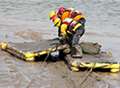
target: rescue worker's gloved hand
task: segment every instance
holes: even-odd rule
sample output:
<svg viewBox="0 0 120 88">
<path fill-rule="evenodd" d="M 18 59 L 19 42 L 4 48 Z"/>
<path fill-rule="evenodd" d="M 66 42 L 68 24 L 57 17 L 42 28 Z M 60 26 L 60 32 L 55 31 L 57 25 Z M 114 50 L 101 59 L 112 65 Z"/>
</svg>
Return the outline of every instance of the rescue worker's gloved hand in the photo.
<svg viewBox="0 0 120 88">
<path fill-rule="evenodd" d="M 62 40 L 64 38 L 60 37 L 59 36 L 59 40 Z"/>
<path fill-rule="evenodd" d="M 68 54 L 70 54 L 71 50 L 69 47 L 65 49 L 64 48 L 63 53 Z"/>
<path fill-rule="evenodd" d="M 59 39 L 61 44 L 66 44 L 66 38 L 62 36 L 60 36 Z"/>
<path fill-rule="evenodd" d="M 61 32 L 61 37 L 65 39 L 67 36 L 66 34 L 62 33 Z"/>
</svg>

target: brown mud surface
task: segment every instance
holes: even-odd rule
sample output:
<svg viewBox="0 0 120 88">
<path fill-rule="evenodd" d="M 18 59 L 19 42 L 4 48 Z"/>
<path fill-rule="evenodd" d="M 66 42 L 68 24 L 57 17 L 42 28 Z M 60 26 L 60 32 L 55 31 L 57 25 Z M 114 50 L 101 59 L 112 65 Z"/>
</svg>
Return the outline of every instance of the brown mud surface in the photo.
<svg viewBox="0 0 120 88">
<path fill-rule="evenodd" d="M 3 51 L 0 51 L 1 59 L 0 58 L 1 65 L 0 87 L 3 88 L 9 87 L 12 88 L 98 88 L 96 87 L 103 88 L 118 88 L 115 86 L 119 86 L 119 80 L 120 80 L 119 76 L 120 74 L 118 73 L 112 73 L 104 72 L 106 73 L 100 72 L 95 72 L 89 73 L 89 70 L 77 72 L 74 72 L 70 71 L 64 61 L 60 60 L 61 61 L 52 62 L 54 61 L 45 62 L 41 61 L 35 62 L 26 62 L 14 57 L 7 53 Z M 45 49 L 48 47 L 49 47 L 49 41 L 42 41 L 39 43 L 11 43 L 9 44 L 21 50 L 26 51 L 34 51 L 38 50 Z M 107 56 L 105 53 L 101 53 L 103 54 L 95 55 L 84 55 L 83 59 L 80 60 L 87 61 L 111 61 L 113 60 L 112 57 Z M 83 84 L 84 79 L 85 81 L 85 82 Z M 89 75 L 88 77 L 87 76 L 88 73 Z M 87 79 L 85 80 L 86 77 L 87 77 Z M 48 44 L 45 43 L 47 42 Z M 39 49 L 38 47 L 39 45 Z"/>
<path fill-rule="evenodd" d="M 53 27 L 53 24 L 49 21 L 48 16 L 48 12 L 57 8 L 60 6 L 72 7 L 82 11 L 85 13 L 87 19 L 86 26 L 86 32 L 84 36 L 82 37 L 81 41 L 97 42 L 101 44 L 102 46 L 102 51 L 108 51 L 112 52 L 112 56 L 111 58 L 100 56 L 102 55 L 94 56 L 90 56 L 88 55 L 83 57 L 84 60 L 94 60 L 107 61 L 105 60 L 112 61 L 119 61 L 120 63 L 120 53 L 119 55 L 120 49 L 120 23 L 120 1 L 118 0 L 54 0 L 0 0 L 0 41 L 5 41 L 9 42 L 15 46 L 17 46 L 21 49 L 26 50 L 31 50 L 31 46 L 33 49 L 38 49 L 41 47 L 47 47 L 47 43 L 45 44 L 39 45 L 39 42 L 44 39 L 52 39 L 57 37 L 57 28 Z M 87 71 L 81 72 L 74 72 L 70 71 L 64 61 L 51 62 L 45 63 L 47 62 L 26 62 L 18 59 L 12 56 L 5 52 L 0 50 L 0 88 L 120 88 L 120 73 L 97 72 L 93 72 L 88 76 L 86 81 L 83 84 L 82 82 L 86 77 L 88 73 Z M 31 44 L 30 46 L 26 46 L 26 42 Z"/>
</svg>

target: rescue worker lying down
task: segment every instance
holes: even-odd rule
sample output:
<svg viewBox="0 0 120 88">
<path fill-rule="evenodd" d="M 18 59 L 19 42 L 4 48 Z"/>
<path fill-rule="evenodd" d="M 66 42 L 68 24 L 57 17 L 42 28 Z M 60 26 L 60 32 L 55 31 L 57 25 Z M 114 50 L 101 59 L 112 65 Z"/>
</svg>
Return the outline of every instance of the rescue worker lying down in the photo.
<svg viewBox="0 0 120 88">
<path fill-rule="evenodd" d="M 54 24 L 54 26 L 58 27 L 58 35 L 60 39 L 60 43 L 62 44 L 66 44 L 66 43 L 70 45 L 71 56 L 74 57 L 82 57 L 82 51 L 79 45 L 79 40 L 84 33 L 85 31 L 84 27 L 85 25 L 85 19 L 84 15 L 80 12 L 71 8 L 67 8 L 61 7 L 57 10 L 59 11 L 51 11 L 49 15 L 50 19 Z"/>
</svg>

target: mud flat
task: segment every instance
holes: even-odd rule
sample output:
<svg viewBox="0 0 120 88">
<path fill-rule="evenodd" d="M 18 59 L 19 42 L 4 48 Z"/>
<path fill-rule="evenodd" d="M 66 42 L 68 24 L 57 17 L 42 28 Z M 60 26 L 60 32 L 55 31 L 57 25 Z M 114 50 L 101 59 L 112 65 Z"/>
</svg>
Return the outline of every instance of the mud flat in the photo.
<svg viewBox="0 0 120 88">
<path fill-rule="evenodd" d="M 120 80 L 119 76 L 120 74 L 118 73 L 112 73 L 104 72 L 106 73 L 98 72 L 93 72 L 87 77 L 88 72 L 89 73 L 88 69 L 87 71 L 73 72 L 69 70 L 66 64 L 62 60 L 45 62 L 40 61 L 36 62 L 26 62 L 14 57 L 7 53 L 2 51 L 0 51 L 1 59 L 1 71 L 0 78 L 1 76 L 0 83 L 0 87 L 3 88 L 9 87 L 12 88 L 43 88 L 41 87 L 50 88 L 84 88 L 82 87 L 91 88 L 98 88 L 96 87 L 104 88 L 108 87 L 113 88 L 117 88 L 118 85 L 119 87 L 119 80 Z M 44 44 L 45 45 L 40 45 L 40 43 L 11 43 L 14 47 L 18 47 L 20 49 L 25 51 L 38 49 L 38 44 L 40 48 L 45 48 L 48 47 Z M 93 55 L 95 56 L 88 55 L 84 55 L 83 60 L 84 61 L 104 61 L 106 60 L 111 61 L 113 60 L 114 62 L 113 58 L 106 56 L 106 58 L 104 54 L 100 54 L 102 55 Z M 86 76 L 87 78 L 85 81 Z"/>
<path fill-rule="evenodd" d="M 59 6 L 73 7 L 84 12 L 87 18 L 86 29 L 86 34 L 82 37 L 81 41 L 99 42 L 103 46 L 102 49 L 104 51 L 112 51 L 113 55 L 113 58 L 110 58 L 114 61 L 120 61 L 120 53 L 119 55 L 120 49 L 120 39 L 119 41 L 120 33 L 120 19 L 119 21 L 120 15 L 120 1 L 118 0 L 71 0 L 67 1 L 63 0 L 57 0 L 56 2 L 52 0 L 4 0 L 0 0 L 0 41 L 6 41 L 18 44 L 20 48 L 21 47 L 24 47 L 24 42 L 31 43 L 29 42 L 34 42 L 33 44 L 40 41 L 41 39 L 39 38 L 46 39 L 51 39 L 56 37 L 57 35 L 57 31 L 50 22 L 47 17 L 50 10 L 55 9 Z M 28 63 L 18 59 L 2 51 L 0 51 L 0 88 L 84 88 L 119 88 L 120 84 L 120 73 L 103 73 L 99 72 L 95 73 L 93 72 L 81 86 L 81 82 L 85 79 L 84 78 L 87 74 L 87 72 L 71 72 L 67 67 L 63 61 L 51 62 L 48 63 L 48 64 L 41 62 Z M 93 56 L 85 56 L 85 59 L 95 58 Z M 40 46 L 34 47 L 36 46 L 32 46 L 36 49 Z M 30 46 L 26 47 L 29 51 Z"/>
</svg>

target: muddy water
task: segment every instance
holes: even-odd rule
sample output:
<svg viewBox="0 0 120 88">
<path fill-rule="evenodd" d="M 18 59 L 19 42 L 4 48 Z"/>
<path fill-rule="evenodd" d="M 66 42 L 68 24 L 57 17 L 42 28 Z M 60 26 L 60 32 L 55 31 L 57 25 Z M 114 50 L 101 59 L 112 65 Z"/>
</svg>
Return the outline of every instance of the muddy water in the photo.
<svg viewBox="0 0 120 88">
<path fill-rule="evenodd" d="M 57 30 L 49 20 L 48 17 L 48 12 L 55 9 L 59 6 L 73 7 L 84 12 L 87 18 L 86 29 L 86 34 L 83 36 L 82 41 L 89 41 L 98 42 L 103 45 L 102 50 L 109 51 L 113 52 L 113 60 L 118 61 L 120 60 L 120 47 L 119 49 L 120 42 L 119 37 L 120 39 L 120 33 L 119 35 L 120 29 L 119 30 L 120 24 L 120 1 L 118 0 L 0 0 L 0 41 L 6 41 L 15 43 L 34 42 L 38 42 L 42 39 L 51 39 L 57 37 Z M 43 62 L 33 63 L 27 63 L 23 61 L 17 59 L 1 51 L 0 52 L 0 57 L 1 55 L 0 64 L 0 88 L 54 88 L 80 88 L 80 83 L 84 78 L 85 72 L 78 73 L 70 72 L 62 61 L 61 62 L 45 64 L 40 64 Z M 99 78 L 103 77 L 105 81 L 104 83 L 103 79 L 98 81 L 94 78 L 97 78 L 95 75 L 89 77 L 87 81 L 85 82 L 84 87 L 87 88 L 108 88 L 108 83 L 110 86 L 110 88 L 119 88 L 120 85 L 119 82 L 120 79 L 119 74 L 111 74 L 107 73 L 103 74 L 104 73 L 98 73 L 99 77 L 98 78 Z"/>
</svg>

